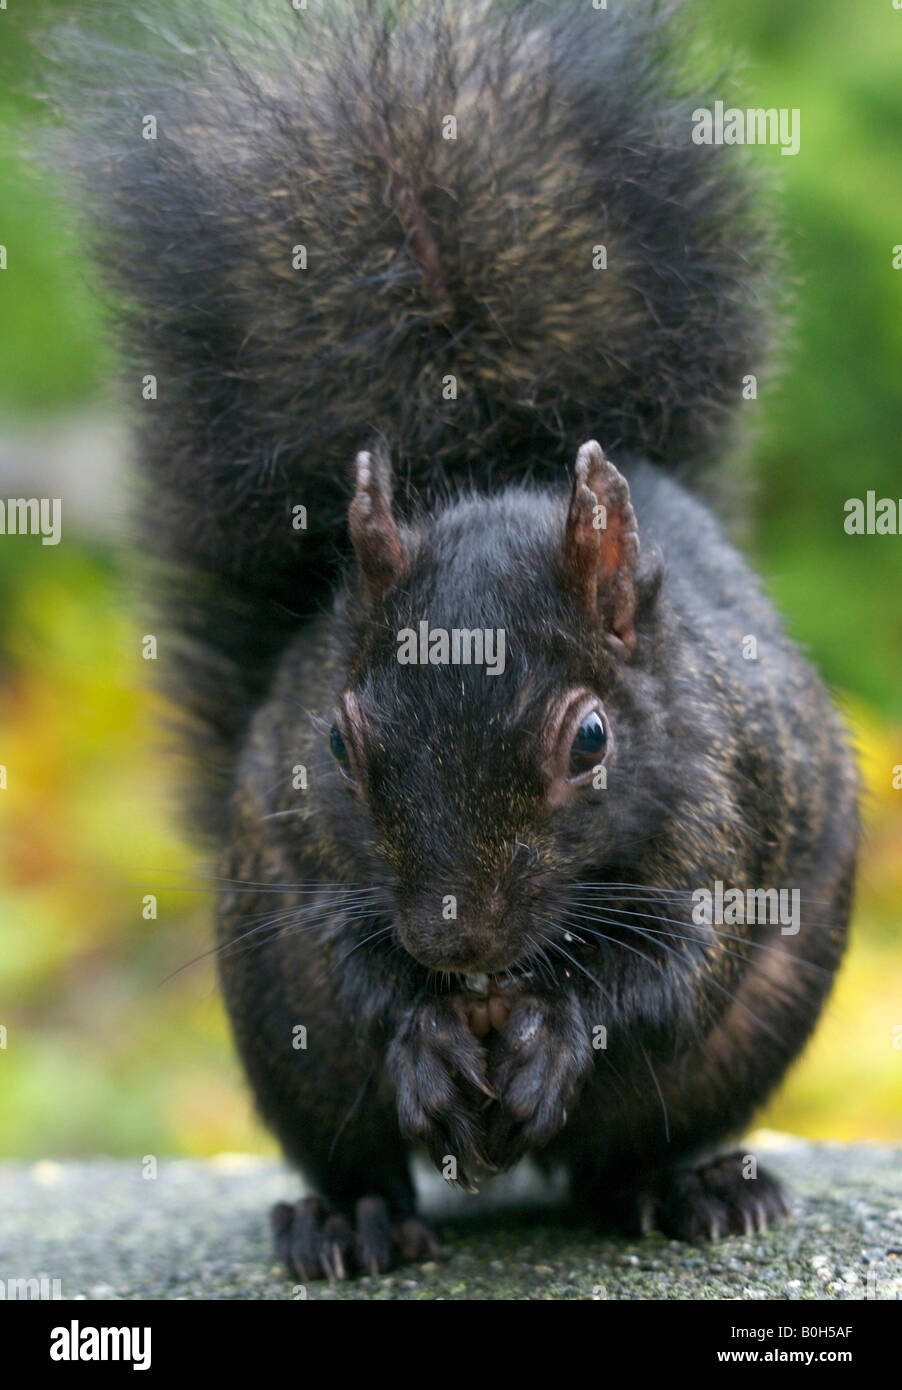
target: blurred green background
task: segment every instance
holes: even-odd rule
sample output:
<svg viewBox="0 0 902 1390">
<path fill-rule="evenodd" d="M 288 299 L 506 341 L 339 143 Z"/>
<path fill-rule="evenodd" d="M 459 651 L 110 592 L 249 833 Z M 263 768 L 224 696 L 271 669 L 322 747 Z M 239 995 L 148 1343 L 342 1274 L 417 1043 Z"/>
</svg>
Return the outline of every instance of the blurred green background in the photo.
<svg viewBox="0 0 902 1390">
<path fill-rule="evenodd" d="M 191 1152 L 273 1147 L 255 1121 L 231 1051 L 209 952 L 212 896 L 205 868 L 178 832 L 174 769 L 157 731 L 159 708 L 148 688 L 129 568 L 111 525 L 126 505 L 117 471 L 107 465 L 122 449 L 110 400 L 115 367 L 72 216 L 50 178 L 36 175 L 16 147 L 45 114 L 39 100 L 21 90 L 35 62 L 28 36 L 72 12 L 67 0 L 11 0 L 0 14 L 0 244 L 7 246 L 8 268 L 0 273 L 0 494 L 21 495 L 23 469 L 42 481 L 29 494 L 55 495 L 51 478 L 65 472 L 64 542 L 52 548 L 23 537 L 0 539 L 0 762 L 8 771 L 0 799 L 0 977 L 0 1141 L 5 1154 Z M 727 102 L 801 109 L 801 152 L 793 159 L 766 148 L 753 155 L 779 177 L 787 260 L 797 287 L 783 373 L 751 403 L 757 432 L 745 459 L 759 481 L 748 545 L 791 630 L 821 667 L 853 722 L 867 782 L 867 828 L 852 948 L 816 1039 L 762 1121 L 817 1138 L 902 1136 L 902 790 L 892 789 L 893 767 L 902 763 L 902 536 L 846 537 L 843 504 L 848 496 L 902 496 L 902 277 L 892 266 L 893 247 L 902 242 L 902 81 L 902 12 L 889 0 L 711 0 L 698 8 L 715 53 L 745 55 L 742 85 L 722 92 Z M 158 894 L 157 918 L 142 916 L 144 896 Z"/>
</svg>

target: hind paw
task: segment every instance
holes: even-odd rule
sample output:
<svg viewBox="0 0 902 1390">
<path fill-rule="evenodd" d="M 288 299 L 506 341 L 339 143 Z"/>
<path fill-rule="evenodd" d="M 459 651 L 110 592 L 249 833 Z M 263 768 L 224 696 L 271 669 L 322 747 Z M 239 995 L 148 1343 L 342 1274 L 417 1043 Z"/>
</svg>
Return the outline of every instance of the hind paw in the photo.
<svg viewBox="0 0 902 1390">
<path fill-rule="evenodd" d="M 341 1213 L 330 1212 L 324 1202 L 316 1197 L 304 1198 L 295 1204 L 279 1203 L 271 1210 L 271 1221 L 277 1254 L 291 1275 L 305 1282 L 325 1278 L 331 1283 L 341 1282 L 361 1274 L 381 1275 L 398 1263 L 438 1257 L 438 1243 L 427 1225 L 416 1218 L 410 1218 L 396 1228 L 392 1227 L 386 1202 L 379 1196 L 367 1196 L 357 1200 L 353 1224 Z"/>
<path fill-rule="evenodd" d="M 779 1182 L 765 1170 L 758 1168 L 756 1176 L 745 1176 L 748 1166 L 748 1156 L 737 1152 L 715 1158 L 694 1168 L 670 1170 L 647 1186 L 623 1195 L 617 1203 L 616 1226 L 634 1235 L 657 1229 L 669 1237 L 696 1243 L 708 1240 L 716 1240 L 731 1234 L 750 1235 L 763 1232 L 789 1214 L 789 1205 Z"/>
</svg>

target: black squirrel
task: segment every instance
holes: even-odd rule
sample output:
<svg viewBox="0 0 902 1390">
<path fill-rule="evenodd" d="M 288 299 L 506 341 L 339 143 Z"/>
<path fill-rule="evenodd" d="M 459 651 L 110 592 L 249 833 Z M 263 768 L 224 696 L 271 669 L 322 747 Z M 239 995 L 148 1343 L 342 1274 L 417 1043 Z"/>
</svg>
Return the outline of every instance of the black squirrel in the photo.
<svg viewBox="0 0 902 1390">
<path fill-rule="evenodd" d="M 843 951 L 858 841 L 856 776 L 846 734 L 818 678 L 787 637 L 753 575 L 696 493 L 709 465 L 723 457 L 739 400 L 769 338 L 773 249 L 763 197 L 732 149 L 694 143 L 691 114 L 704 100 L 680 76 L 686 37 L 669 4 L 380 3 L 320 12 L 273 5 L 238 42 L 220 30 L 139 68 L 139 94 L 104 102 L 87 152 L 101 257 L 126 298 L 124 343 L 134 370 L 158 385 L 140 413 L 148 547 L 167 563 L 160 585 L 170 637 L 160 651 L 196 736 L 200 822 L 223 848 L 217 934 L 221 980 L 235 1036 L 261 1115 L 320 1196 L 275 1210 L 277 1248 L 298 1278 L 342 1277 L 435 1252 L 434 1236 L 416 1214 L 408 1151 L 423 1145 L 446 1177 L 467 1185 L 531 1152 L 542 1165 L 566 1164 L 575 1200 L 607 1223 L 692 1239 L 760 1228 L 786 1208 L 779 1185 L 748 1156 L 716 1154 L 767 1098 L 811 1033 Z M 709 910 L 722 900 L 769 903 L 794 892 L 796 916 Z M 467 662 L 493 634 L 495 665 Z"/>
</svg>

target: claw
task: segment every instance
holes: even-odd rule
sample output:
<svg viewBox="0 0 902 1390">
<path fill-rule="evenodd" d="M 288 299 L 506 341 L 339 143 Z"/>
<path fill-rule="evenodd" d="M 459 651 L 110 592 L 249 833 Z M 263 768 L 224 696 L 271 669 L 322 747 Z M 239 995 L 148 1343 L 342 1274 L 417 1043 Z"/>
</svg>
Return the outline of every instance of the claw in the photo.
<svg viewBox="0 0 902 1390">
<path fill-rule="evenodd" d="M 326 1270 L 330 1285 L 347 1280 L 347 1274 L 341 1250 L 337 1243 L 333 1243 L 325 1254 L 322 1261 Z"/>
<path fill-rule="evenodd" d="M 479 1070 L 475 1064 L 466 1059 L 456 1059 L 456 1066 L 459 1074 L 490 1101 L 498 1100 L 497 1094 L 491 1086 L 483 1073 Z"/>
<path fill-rule="evenodd" d="M 646 1235 L 655 1229 L 656 1212 L 654 1199 L 650 1196 L 646 1196 L 641 1199 L 639 1213 L 640 1225 L 640 1229 L 643 1235 Z"/>
</svg>

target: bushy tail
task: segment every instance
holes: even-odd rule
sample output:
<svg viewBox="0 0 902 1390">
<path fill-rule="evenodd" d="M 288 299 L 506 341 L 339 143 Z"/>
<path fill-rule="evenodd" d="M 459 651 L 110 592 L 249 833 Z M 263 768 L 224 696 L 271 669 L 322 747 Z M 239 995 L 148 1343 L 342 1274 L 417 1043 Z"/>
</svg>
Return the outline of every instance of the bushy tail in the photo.
<svg viewBox="0 0 902 1390">
<path fill-rule="evenodd" d="M 185 699 L 213 738 L 212 759 L 227 772 L 234 746 L 293 624 L 323 601 L 344 550 L 348 471 L 356 450 L 385 435 L 400 484 L 424 495 L 462 479 L 484 486 L 527 474 L 560 477 L 583 439 L 596 436 L 615 458 L 640 453 L 668 467 L 690 469 L 714 455 L 763 343 L 767 251 L 756 194 L 733 150 L 693 144 L 691 114 L 706 98 L 683 92 L 677 73 L 687 45 L 679 7 L 638 0 L 596 11 L 585 2 L 385 1 L 298 10 L 272 5 L 230 36 L 210 17 L 189 42 L 165 32 L 151 57 L 111 53 L 97 120 L 80 138 L 97 203 L 100 253 L 124 297 L 123 337 L 139 412 L 150 546 L 190 576 L 176 581 L 172 618 L 190 640 L 182 668 Z M 156 400 L 142 400 L 141 381 L 156 378 Z"/>
</svg>

